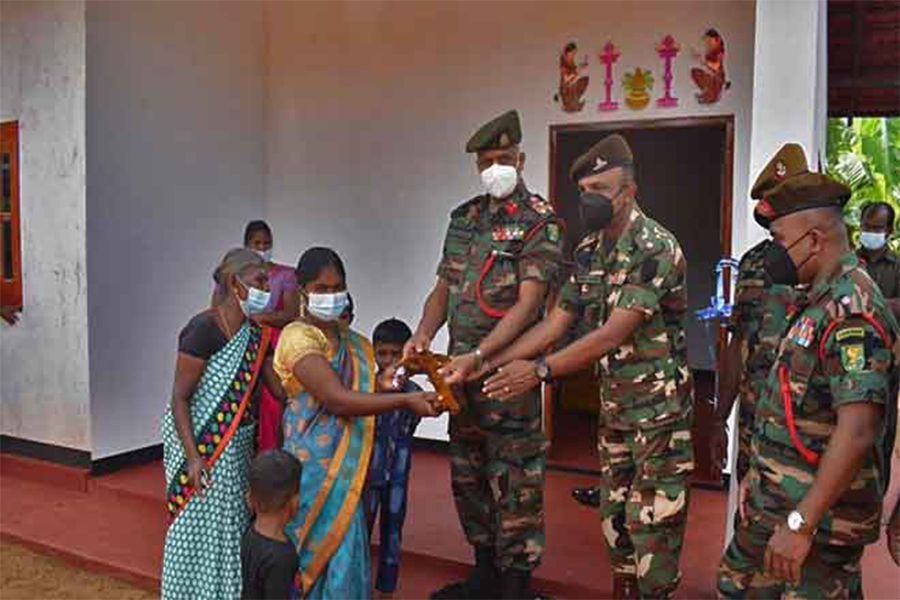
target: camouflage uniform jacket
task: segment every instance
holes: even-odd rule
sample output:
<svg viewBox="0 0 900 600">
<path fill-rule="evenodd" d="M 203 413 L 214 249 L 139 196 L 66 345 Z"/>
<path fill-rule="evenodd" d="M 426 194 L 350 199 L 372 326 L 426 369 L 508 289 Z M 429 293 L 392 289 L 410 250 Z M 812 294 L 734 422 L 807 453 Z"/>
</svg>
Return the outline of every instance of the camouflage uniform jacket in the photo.
<svg viewBox="0 0 900 600">
<path fill-rule="evenodd" d="M 600 387 L 601 416 L 604 426 L 627 430 L 658 427 L 692 415 L 693 383 L 687 360 L 685 325 L 687 308 L 686 261 L 676 238 L 658 223 L 646 216 L 635 201 L 628 225 L 610 252 L 605 252 L 602 232 L 589 235 L 576 248 L 575 272 L 563 287 L 559 301 L 560 307 L 584 320 L 592 327 L 602 326 L 616 307 L 643 313 L 645 319 L 626 343 L 601 358 L 597 364 Z"/>
<path fill-rule="evenodd" d="M 761 512 L 770 527 L 780 524 L 804 497 L 816 477 L 818 457 L 824 452 L 837 423 L 837 407 L 854 402 L 870 402 L 883 405 L 890 400 L 891 379 L 896 365 L 893 347 L 897 338 L 897 326 L 874 282 L 859 265 L 853 253 L 842 258 L 841 272 L 829 281 L 817 284 L 809 293 L 807 307 L 794 318 L 779 348 L 779 352 L 756 410 L 751 463 L 751 494 L 760 504 Z M 873 445 L 847 491 L 831 508 L 819 525 L 815 540 L 821 544 L 861 545 L 877 540 L 882 492 L 881 468 L 878 447 Z"/>
<path fill-rule="evenodd" d="M 448 325 L 450 336 L 450 354 L 470 352 L 492 331 L 504 312 L 517 303 L 519 283 L 531 279 L 552 284 L 556 281 L 562 258 L 562 228 L 551 205 L 539 196 L 531 193 L 521 184 L 508 199 L 497 201 L 486 195 L 479 196 L 461 205 L 451 213 L 451 221 L 445 238 L 443 254 L 437 273 L 449 285 Z"/>
<path fill-rule="evenodd" d="M 752 434 L 755 407 L 765 388 L 769 372 L 776 359 L 779 345 L 790 320 L 796 312 L 803 295 L 795 288 L 782 285 L 773 285 L 765 270 L 764 257 L 771 240 L 765 240 L 746 252 L 741 258 L 735 292 L 734 310 L 731 317 L 733 326 L 741 335 L 741 362 L 743 369 L 740 386 L 741 459 L 746 460 L 750 449 L 749 441 Z"/>
</svg>

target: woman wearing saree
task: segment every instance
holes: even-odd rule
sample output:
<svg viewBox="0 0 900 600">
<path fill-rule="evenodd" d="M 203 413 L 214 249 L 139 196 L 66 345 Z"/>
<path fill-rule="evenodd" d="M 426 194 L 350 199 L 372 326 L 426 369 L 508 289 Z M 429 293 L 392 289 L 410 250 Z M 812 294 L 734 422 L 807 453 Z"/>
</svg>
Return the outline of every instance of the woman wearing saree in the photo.
<svg viewBox="0 0 900 600">
<path fill-rule="evenodd" d="M 299 299 L 297 292 L 297 282 L 294 268 L 272 262 L 273 238 L 271 230 L 265 221 L 255 220 L 247 224 L 244 234 L 244 247 L 257 253 L 266 262 L 270 293 L 270 301 L 262 312 L 253 316 L 253 320 L 260 325 L 272 328 L 271 347 L 276 346 L 282 328 L 296 319 L 298 315 Z M 259 404 L 259 416 L 257 438 L 257 453 L 281 447 L 281 429 L 283 410 L 283 405 L 267 387 L 262 386 Z"/>
<path fill-rule="evenodd" d="M 311 248 L 300 258 L 297 273 L 305 310 L 302 318 L 284 329 L 275 353 L 275 370 L 280 377 L 289 401 L 284 414 L 284 447 L 303 463 L 299 511 L 286 530 L 298 549 L 302 589 L 305 598 L 361 599 L 371 597 L 371 575 L 366 521 L 360 497 L 365 482 L 374 434 L 374 415 L 400 408 L 409 409 L 422 416 L 434 416 L 437 397 L 434 393 L 376 394 L 376 368 L 372 347 L 368 339 L 338 323 L 347 306 L 345 267 L 335 252 L 325 248 Z M 387 372 L 379 389 L 389 389 L 391 374 Z"/>
<path fill-rule="evenodd" d="M 251 400 L 260 377 L 266 378 L 269 386 L 280 392 L 280 383 L 273 377 L 269 347 L 270 331 L 247 318 L 263 309 L 268 302 L 268 283 L 264 262 L 258 255 L 246 249 L 239 248 L 228 252 L 215 273 L 220 303 L 194 317 L 181 332 L 171 404 L 163 419 L 162 428 L 168 508 L 171 520 L 164 547 L 161 593 L 163 599 L 202 599 L 239 598 L 241 591 L 240 539 L 249 523 L 250 513 L 245 501 L 248 468 L 254 448 L 255 422 Z"/>
</svg>

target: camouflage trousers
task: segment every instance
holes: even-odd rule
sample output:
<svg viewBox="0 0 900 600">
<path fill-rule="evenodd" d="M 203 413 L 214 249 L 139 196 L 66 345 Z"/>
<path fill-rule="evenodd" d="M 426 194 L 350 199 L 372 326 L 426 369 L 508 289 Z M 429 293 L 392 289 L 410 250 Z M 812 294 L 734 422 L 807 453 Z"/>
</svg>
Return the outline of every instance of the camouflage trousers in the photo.
<svg viewBox="0 0 900 600">
<path fill-rule="evenodd" d="M 742 481 L 749 470 L 750 464 L 751 441 L 753 436 L 753 431 L 755 415 L 755 405 L 745 400 L 742 394 L 740 399 L 738 415 L 737 431 L 738 435 L 738 453 L 736 463 L 736 472 L 738 482 Z"/>
<path fill-rule="evenodd" d="M 787 584 L 767 576 L 763 572 L 763 562 L 766 549 L 773 530 L 764 523 L 748 502 L 747 518 L 742 522 L 739 511 L 735 516 L 734 536 L 723 557 L 718 570 L 718 594 L 720 598 L 749 599 L 766 599 L 779 598 L 795 600 L 804 599 L 863 599 L 862 576 L 860 564 L 864 546 L 839 546 L 814 543 L 802 569 L 800 584 Z"/>
<path fill-rule="evenodd" d="M 466 401 L 459 414 L 450 418 L 451 479 L 455 503 L 460 521 L 468 541 L 474 547 L 494 550 L 497 568 L 531 571 L 539 565 L 545 543 L 543 496 L 547 442 L 541 428 L 541 395 L 538 389 L 515 399 L 502 402 L 492 400 L 481 394 L 481 381 L 466 385 Z"/>
<path fill-rule="evenodd" d="M 648 430 L 620 430 L 602 427 L 597 435 L 601 464 L 601 514 L 603 531 L 614 575 L 636 575 L 642 598 L 668 598 L 680 583 L 679 562 L 687 520 L 689 500 L 689 477 L 694 467 L 690 423 L 689 419 Z"/>
</svg>

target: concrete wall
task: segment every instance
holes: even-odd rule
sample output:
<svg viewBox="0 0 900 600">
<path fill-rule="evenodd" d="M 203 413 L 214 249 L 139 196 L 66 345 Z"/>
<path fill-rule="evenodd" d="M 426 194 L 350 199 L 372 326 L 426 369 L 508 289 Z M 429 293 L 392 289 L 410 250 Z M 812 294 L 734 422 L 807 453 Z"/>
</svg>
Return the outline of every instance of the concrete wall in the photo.
<svg viewBox="0 0 900 600">
<path fill-rule="evenodd" d="M 548 128 L 550 124 L 714 114 L 735 114 L 734 206 L 741 207 L 747 195 L 753 72 L 754 2 L 368 2 L 275 2 L 265 5 L 268 41 L 267 180 L 266 215 L 274 227 L 276 258 L 293 264 L 302 250 L 317 243 L 333 246 L 347 261 L 350 288 L 357 303 L 357 328 L 366 333 L 382 318 L 397 316 L 414 325 L 433 280 L 450 209 L 481 191 L 473 160 L 462 151 L 466 139 L 484 121 L 510 108 L 518 108 L 523 119 L 527 180 L 535 191 L 546 194 L 548 183 Z M 682 103 L 679 108 L 597 113 L 603 76 L 593 55 L 611 38 L 623 51 L 615 71 L 617 97 L 621 100 L 621 76 L 636 66 L 654 69 L 658 92 L 663 81 L 655 43 L 670 32 L 684 47 L 675 64 L 675 93 Z M 733 85 L 720 104 L 702 107 L 693 100 L 691 46 L 699 47 L 701 34 L 714 25 L 726 39 L 728 76 Z M 570 40 L 576 40 L 582 53 L 591 53 L 590 106 L 582 113 L 567 116 L 552 99 L 557 87 L 559 50 Z M 734 242 L 737 253 L 747 246 L 747 212 L 735 208 Z M 444 423 L 429 421 L 419 431 L 430 437 L 441 437 Z"/>
<path fill-rule="evenodd" d="M 17 326 L 0 325 L 0 431 L 5 435 L 87 451 L 91 449 L 89 402 L 88 336 L 85 234 L 85 3 L 78 1 L 42 2 L 3 2 L 0 14 L 0 118 L 20 121 L 21 219 L 24 310 Z"/>
<path fill-rule="evenodd" d="M 213 269 L 227 249 L 240 245 L 243 227 L 248 220 L 262 217 L 264 190 L 264 34 L 262 2 L 106 2 L 87 2 L 88 246 L 90 293 L 90 357 L 92 389 L 93 458 L 97 459 L 161 442 L 158 423 L 170 397 L 178 332 L 194 314 L 209 305 Z"/>
</svg>

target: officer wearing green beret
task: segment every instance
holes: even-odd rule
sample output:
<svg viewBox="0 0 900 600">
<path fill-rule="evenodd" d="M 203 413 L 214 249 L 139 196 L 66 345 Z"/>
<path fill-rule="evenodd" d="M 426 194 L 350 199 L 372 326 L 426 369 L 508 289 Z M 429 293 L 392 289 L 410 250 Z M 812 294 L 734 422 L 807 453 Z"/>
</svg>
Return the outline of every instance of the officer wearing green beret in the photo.
<svg viewBox="0 0 900 600">
<path fill-rule="evenodd" d="M 726 456 L 726 439 L 725 425 L 739 392 L 737 482 L 741 481 L 749 469 L 750 446 L 756 404 L 765 387 L 766 380 L 777 353 L 778 346 L 786 330 L 786 325 L 804 299 L 795 286 L 774 285 L 765 267 L 764 259 L 771 240 L 766 239 L 753 247 L 743 255 L 739 264 L 730 329 L 732 336 L 720 362 L 718 404 L 715 411 L 715 427 L 711 436 L 712 454 L 720 464 Z M 788 178 L 808 172 L 807 160 L 803 149 L 798 144 L 788 143 L 768 162 L 751 189 L 751 199 L 758 201 L 763 200 L 767 193 Z"/>
<path fill-rule="evenodd" d="M 879 448 L 885 406 L 892 401 L 897 361 L 897 325 L 882 296 L 851 251 L 841 213 L 851 190 L 823 174 L 790 170 L 787 160 L 773 160 L 770 166 L 776 185 L 767 188 L 754 213 L 757 221 L 768 228 L 773 238 L 763 260 L 774 285 L 807 285 L 806 303 L 789 321 L 755 411 L 749 470 L 739 489 L 740 522 L 719 566 L 718 589 L 721 596 L 731 598 L 764 597 L 820 598 L 862 597 L 860 561 L 864 547 L 878 539 L 883 485 L 883 457 Z"/>
<path fill-rule="evenodd" d="M 581 191 L 581 218 L 588 234 L 576 247 L 576 271 L 564 286 L 553 312 L 493 361 L 502 367 L 486 383 L 487 394 L 500 399 L 525 392 L 543 380 L 572 373 L 595 364 L 601 385 L 598 441 L 601 463 L 601 489 L 600 506 L 604 536 L 612 563 L 615 598 L 668 598 L 680 581 L 679 560 L 688 513 L 688 478 L 694 467 L 691 434 L 693 407 L 693 383 L 687 360 L 685 329 L 687 309 L 686 262 L 676 238 L 642 211 L 635 198 L 637 190 L 631 149 L 621 136 L 611 134 L 574 162 L 569 173 Z M 590 332 L 557 352 L 541 357 L 575 324 L 590 326 Z"/>
<path fill-rule="evenodd" d="M 485 362 L 538 320 L 547 297 L 558 276 L 562 254 L 562 227 L 549 203 L 527 189 L 522 177 L 524 155 L 518 147 L 522 137 L 518 114 L 512 110 L 482 126 L 467 143 L 465 151 L 475 154 L 475 163 L 486 193 L 467 201 L 452 212 L 436 284 L 428 298 L 417 330 L 405 349 L 405 355 L 428 348 L 438 329 L 446 322 L 449 328 L 451 361 L 443 372 L 450 383 L 462 386 L 465 398 L 460 413 L 450 418 L 451 479 L 456 506 L 467 540 L 474 547 L 476 566 L 469 578 L 435 592 L 433 598 L 528 598 L 530 574 L 538 565 L 544 548 L 543 498 L 546 440 L 542 432 L 541 391 L 533 389 L 506 402 L 494 401 L 481 392 Z"/>
</svg>

